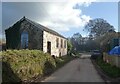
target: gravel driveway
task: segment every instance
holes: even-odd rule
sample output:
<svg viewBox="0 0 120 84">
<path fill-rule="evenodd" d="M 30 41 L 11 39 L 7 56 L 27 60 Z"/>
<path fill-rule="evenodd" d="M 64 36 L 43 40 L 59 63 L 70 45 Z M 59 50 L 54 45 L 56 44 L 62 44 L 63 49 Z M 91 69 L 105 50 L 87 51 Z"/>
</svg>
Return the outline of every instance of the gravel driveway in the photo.
<svg viewBox="0 0 120 84">
<path fill-rule="evenodd" d="M 50 76 L 48 77 L 44 80 L 41 82 L 104 82 L 104 81 L 99 75 L 93 65 L 90 59 L 88 57 L 86 58 L 81 59 L 79 58 L 74 60 L 70 62 L 60 69 L 58 70 Z M 83 55 L 82 57 L 84 57 Z"/>
</svg>

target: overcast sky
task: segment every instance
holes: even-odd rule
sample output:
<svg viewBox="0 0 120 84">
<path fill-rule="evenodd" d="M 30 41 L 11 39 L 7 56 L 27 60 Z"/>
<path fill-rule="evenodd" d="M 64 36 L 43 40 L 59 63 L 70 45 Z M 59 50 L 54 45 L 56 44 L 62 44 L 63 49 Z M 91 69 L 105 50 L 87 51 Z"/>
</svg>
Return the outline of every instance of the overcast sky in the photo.
<svg viewBox="0 0 120 84">
<path fill-rule="evenodd" d="M 30 19 L 41 24 L 58 32 L 66 37 L 72 36 L 74 33 L 78 32 L 82 34 L 84 36 L 87 34 L 83 30 L 85 24 L 91 19 L 98 18 L 102 18 L 106 20 L 112 25 L 114 26 L 117 31 L 118 29 L 118 3 L 116 2 L 98 2 L 90 3 L 97 0 L 82 0 L 82 1 L 86 1 L 86 4 L 85 2 L 81 2 L 80 0 L 73 1 L 53 2 L 16 2 L 2 2 L 2 26 L 3 36 L 4 34 L 4 30 L 9 27 L 13 25 L 16 21 L 20 20 L 23 16 L 25 16 Z M 14 1 L 16 0 L 12 0 L 10 1 Z M 23 1 L 27 1 L 29 0 L 25 0 Z M 3 0 L 6 1 L 8 0 Z M 117 1 L 119 0 L 114 0 Z M 1 3 L 0 6 L 1 8 Z M 30 0 L 32 1 L 34 0 Z M 0 18 L 1 20 L 1 16 Z"/>
</svg>

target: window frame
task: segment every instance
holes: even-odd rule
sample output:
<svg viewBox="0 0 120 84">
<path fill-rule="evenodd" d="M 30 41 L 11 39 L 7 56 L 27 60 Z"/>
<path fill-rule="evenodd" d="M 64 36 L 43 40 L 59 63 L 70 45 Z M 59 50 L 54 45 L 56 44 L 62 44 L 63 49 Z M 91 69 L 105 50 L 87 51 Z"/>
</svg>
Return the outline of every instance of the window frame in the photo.
<svg viewBox="0 0 120 84">
<path fill-rule="evenodd" d="M 59 38 L 56 38 L 56 48 L 59 48 Z"/>
<path fill-rule="evenodd" d="M 68 41 L 64 40 L 64 48 L 68 47 L 65 45 L 67 45 L 66 42 Z"/>
<path fill-rule="evenodd" d="M 28 48 L 28 44 L 30 43 L 28 43 L 29 37 L 29 35 L 27 31 L 23 31 L 21 34 L 21 45 L 22 49 L 27 49 Z"/>
<path fill-rule="evenodd" d="M 63 48 L 63 39 L 61 39 L 61 48 Z"/>
</svg>

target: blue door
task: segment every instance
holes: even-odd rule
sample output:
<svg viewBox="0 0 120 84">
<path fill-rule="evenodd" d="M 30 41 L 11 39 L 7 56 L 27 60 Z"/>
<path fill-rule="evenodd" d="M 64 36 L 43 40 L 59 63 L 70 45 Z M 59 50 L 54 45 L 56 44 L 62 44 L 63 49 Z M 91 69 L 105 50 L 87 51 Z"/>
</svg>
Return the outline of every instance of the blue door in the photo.
<svg viewBox="0 0 120 84">
<path fill-rule="evenodd" d="M 21 47 L 24 49 L 28 48 L 28 32 L 22 32 L 21 37 Z"/>
</svg>

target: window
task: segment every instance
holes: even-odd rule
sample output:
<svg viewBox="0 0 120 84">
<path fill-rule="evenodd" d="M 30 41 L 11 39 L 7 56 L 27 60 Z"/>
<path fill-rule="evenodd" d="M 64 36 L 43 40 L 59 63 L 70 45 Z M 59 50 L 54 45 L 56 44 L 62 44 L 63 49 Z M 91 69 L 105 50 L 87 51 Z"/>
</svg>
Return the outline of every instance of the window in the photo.
<svg viewBox="0 0 120 84">
<path fill-rule="evenodd" d="M 22 32 L 21 37 L 21 47 L 24 49 L 28 48 L 28 32 Z"/>
<path fill-rule="evenodd" d="M 61 38 L 61 48 L 63 48 L 63 40 Z"/>
<path fill-rule="evenodd" d="M 66 40 L 64 40 L 64 48 L 66 48 Z"/>
<path fill-rule="evenodd" d="M 59 38 L 56 38 L 56 46 L 58 49 L 59 45 Z"/>
<path fill-rule="evenodd" d="M 119 40 L 119 47 L 120 45 L 120 38 L 118 38 Z"/>
</svg>

